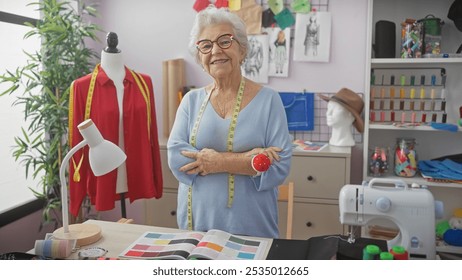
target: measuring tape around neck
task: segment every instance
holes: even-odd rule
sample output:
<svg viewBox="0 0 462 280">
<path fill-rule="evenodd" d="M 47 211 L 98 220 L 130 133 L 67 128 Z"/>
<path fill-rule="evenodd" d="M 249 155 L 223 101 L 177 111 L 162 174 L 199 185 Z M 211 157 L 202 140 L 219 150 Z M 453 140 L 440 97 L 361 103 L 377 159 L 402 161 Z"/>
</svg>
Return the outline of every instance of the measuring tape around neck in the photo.
<svg viewBox="0 0 462 280">
<path fill-rule="evenodd" d="M 228 132 L 227 143 L 227 151 L 232 153 L 233 149 L 233 144 L 235 131 L 237 123 L 237 119 L 239 114 L 244 91 L 245 85 L 245 81 L 244 77 L 242 77 L 238 92 L 236 98 L 236 100 L 232 115 Z M 201 106 L 194 124 L 190 138 L 190 144 L 194 147 L 196 147 L 197 135 L 198 128 L 202 118 L 204 112 L 208 102 L 212 95 L 213 89 L 205 98 Z M 192 210 L 192 186 L 189 186 L 188 193 L 187 211 L 187 215 L 188 229 L 193 231 Z M 227 206 L 229 209 L 232 205 L 234 198 L 234 187 L 235 179 L 233 174 L 228 174 L 228 201 Z"/>
</svg>

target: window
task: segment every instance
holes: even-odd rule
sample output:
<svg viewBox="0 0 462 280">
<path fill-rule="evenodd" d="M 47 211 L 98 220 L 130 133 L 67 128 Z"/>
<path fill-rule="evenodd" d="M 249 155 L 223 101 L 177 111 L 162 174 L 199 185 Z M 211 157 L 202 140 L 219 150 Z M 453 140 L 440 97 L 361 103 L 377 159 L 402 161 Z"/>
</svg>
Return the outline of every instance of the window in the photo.
<svg viewBox="0 0 462 280">
<path fill-rule="evenodd" d="M 4 225 L 7 221 L 11 221 L 11 216 L 19 216 L 12 213 L 15 209 L 24 209 L 24 205 L 38 205 L 37 211 L 40 207 L 35 201 L 35 197 L 29 187 L 36 188 L 37 184 L 31 178 L 25 179 L 25 168 L 13 158 L 12 151 L 15 144 L 14 137 L 21 135 L 21 128 L 27 125 L 24 121 L 23 107 L 19 106 L 13 106 L 12 104 L 16 99 L 15 95 L 6 95 L 0 97 L 0 127 L 2 127 L 0 149 L 0 226 Z M 40 15 L 35 6 L 27 6 L 32 0 L 0 0 L 0 32 L 2 39 L 2 45 L 0 55 L 0 74 L 3 75 L 7 70 L 11 71 L 15 71 L 18 66 L 24 66 L 27 62 L 27 57 L 23 51 L 34 52 L 40 49 L 40 40 L 35 37 L 23 39 L 24 35 L 31 29 L 23 24 L 25 21 L 34 22 L 38 19 Z M 0 84 L 0 92 L 3 92 L 10 84 Z M 8 212 L 8 217 L 1 216 Z"/>
</svg>

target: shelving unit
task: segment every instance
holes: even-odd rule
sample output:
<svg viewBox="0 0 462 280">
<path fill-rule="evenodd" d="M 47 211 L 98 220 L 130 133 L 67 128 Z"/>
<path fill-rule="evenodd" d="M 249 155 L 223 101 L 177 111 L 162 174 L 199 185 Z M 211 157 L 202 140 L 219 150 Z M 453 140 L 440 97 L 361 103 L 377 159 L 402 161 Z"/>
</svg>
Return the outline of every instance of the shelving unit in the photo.
<svg viewBox="0 0 462 280">
<path fill-rule="evenodd" d="M 462 104 L 462 57 L 451 57 L 462 41 L 462 33 L 457 30 L 452 21 L 446 17 L 453 0 L 432 1 L 428 0 L 411 0 L 407 1 L 391 0 L 370 0 L 368 8 L 368 43 L 366 63 L 365 92 L 370 93 L 374 85 L 371 85 L 371 74 L 374 69 L 396 69 L 395 86 L 400 87 L 400 73 L 406 69 L 415 69 L 424 73 L 427 69 L 445 69 L 445 95 L 447 119 L 447 124 L 456 124 L 459 117 L 459 108 Z M 462 184 L 452 183 L 431 182 L 423 178 L 419 174 L 414 177 L 406 178 L 395 176 L 393 172 L 394 167 L 393 154 L 397 138 L 416 138 L 416 152 L 419 160 L 427 160 L 462 153 L 462 129 L 459 127 L 457 132 L 452 132 L 434 129 L 427 123 L 432 120 L 427 118 L 426 123 L 414 125 L 402 125 L 400 120 L 395 121 L 395 126 L 391 120 L 371 121 L 371 95 L 365 93 L 365 125 L 363 159 L 363 180 L 372 180 L 369 170 L 369 158 L 375 147 L 390 147 L 389 160 L 390 166 L 386 178 L 400 179 L 409 184 L 416 183 L 420 185 L 427 185 L 437 200 L 442 200 L 445 205 L 445 218 L 449 218 L 456 207 L 462 207 Z M 375 40 L 375 25 L 377 21 L 382 20 L 393 21 L 396 26 L 396 57 L 400 56 L 401 34 L 401 22 L 408 18 L 421 19 L 430 14 L 444 21 L 441 46 L 441 53 L 450 53 L 448 58 L 375 58 L 372 45 Z M 438 97 L 443 86 L 437 83 L 436 88 Z M 416 78 L 416 87 L 420 86 L 419 74 Z M 426 83 L 430 83 L 428 79 L 433 73 L 429 70 Z M 407 84 L 404 89 L 409 93 L 409 85 Z M 420 115 L 418 106 L 414 110 Z M 384 82 L 384 86 L 391 87 Z M 441 98 L 434 101 L 441 102 Z M 374 101 L 380 102 L 380 99 Z M 410 99 L 406 99 L 408 103 Z"/>
</svg>

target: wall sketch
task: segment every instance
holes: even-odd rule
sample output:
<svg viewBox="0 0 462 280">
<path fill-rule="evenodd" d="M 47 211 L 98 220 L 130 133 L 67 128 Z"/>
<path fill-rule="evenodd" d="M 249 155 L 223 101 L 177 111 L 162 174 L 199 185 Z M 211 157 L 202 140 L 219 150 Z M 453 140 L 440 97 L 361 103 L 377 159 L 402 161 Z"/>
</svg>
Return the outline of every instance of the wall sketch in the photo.
<svg viewBox="0 0 462 280">
<path fill-rule="evenodd" d="M 331 16 L 330 12 L 312 12 L 305 14 L 297 13 L 296 18 L 294 48 L 294 60 L 297 61 L 325 62 L 329 62 L 331 33 Z"/>
<path fill-rule="evenodd" d="M 289 64 L 290 44 L 290 28 L 286 28 L 282 31 L 279 27 L 272 28 L 265 28 L 261 31 L 268 34 L 269 42 L 269 64 L 268 75 L 276 77 L 288 77 Z"/>
<path fill-rule="evenodd" d="M 268 39 L 268 35 L 248 35 L 249 45 L 249 49 L 245 60 L 241 67 L 244 76 L 256 82 L 263 83 L 268 83 L 268 72 L 269 56 Z"/>
</svg>

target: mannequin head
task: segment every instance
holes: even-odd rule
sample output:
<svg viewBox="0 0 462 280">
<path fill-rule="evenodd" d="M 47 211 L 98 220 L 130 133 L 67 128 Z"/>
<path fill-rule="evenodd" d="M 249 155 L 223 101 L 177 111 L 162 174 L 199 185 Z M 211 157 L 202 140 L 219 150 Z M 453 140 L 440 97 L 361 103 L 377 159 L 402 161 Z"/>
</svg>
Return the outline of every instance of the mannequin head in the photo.
<svg viewBox="0 0 462 280">
<path fill-rule="evenodd" d="M 117 48 L 118 42 L 118 38 L 117 34 L 113 32 L 109 32 L 107 35 L 106 40 L 107 38 L 107 46 L 104 50 L 105 52 L 112 53 L 118 53 L 121 51 Z"/>
<path fill-rule="evenodd" d="M 355 144 L 352 131 L 352 125 L 355 120 L 355 118 L 352 113 L 339 103 L 334 101 L 330 101 L 327 105 L 327 109 L 326 116 L 327 125 L 332 128 L 331 138 L 328 143 L 334 146 L 354 146 Z"/>
<path fill-rule="evenodd" d="M 335 146 L 348 146 L 350 147 L 355 145 L 355 141 L 353 137 L 353 131 L 352 127 L 354 126 L 358 132 L 363 133 L 364 125 L 361 115 L 364 105 L 362 98 L 354 92 L 346 88 L 343 88 L 334 95 L 330 97 L 319 95 L 321 99 L 328 102 L 326 116 L 327 125 L 332 128 L 332 133 L 328 144 Z"/>
<path fill-rule="evenodd" d="M 353 124 L 358 132 L 362 133 L 364 129 L 364 122 L 361 115 L 364 107 L 364 103 L 362 99 L 359 95 L 352 91 L 347 88 L 343 88 L 334 95 L 330 97 L 320 94 L 319 97 L 323 100 L 329 103 L 329 104 L 334 102 L 341 106 L 353 116 Z"/>
<path fill-rule="evenodd" d="M 328 102 L 327 107 L 326 117 L 327 125 L 331 127 L 351 127 L 351 126 L 355 119 L 351 112 L 349 111 L 343 106 L 336 102 Z"/>
</svg>

